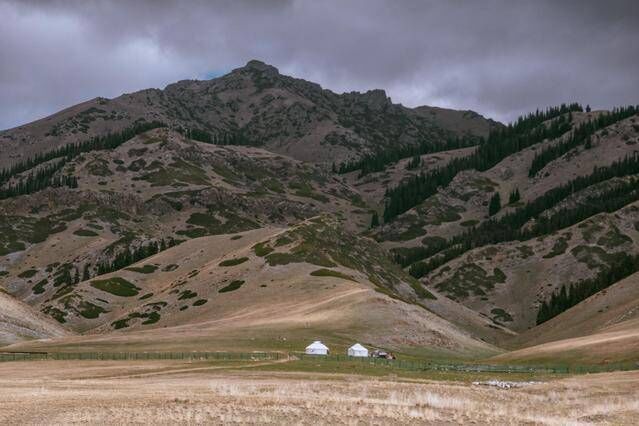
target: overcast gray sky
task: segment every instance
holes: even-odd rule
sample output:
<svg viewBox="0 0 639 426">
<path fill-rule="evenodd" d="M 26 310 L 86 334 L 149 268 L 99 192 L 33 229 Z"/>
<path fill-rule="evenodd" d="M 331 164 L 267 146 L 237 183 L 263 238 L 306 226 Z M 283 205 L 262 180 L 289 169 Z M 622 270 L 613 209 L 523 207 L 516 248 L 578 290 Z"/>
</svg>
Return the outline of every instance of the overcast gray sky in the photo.
<svg viewBox="0 0 639 426">
<path fill-rule="evenodd" d="M 426 1 L 374 0 L 230 0 L 226 1 L 114 0 L 0 0 L 0 129 L 23 124 L 95 96 L 114 97 L 122 93 L 150 87 L 163 87 L 173 81 L 190 78 L 202 79 L 228 72 L 254 58 L 276 66 L 283 73 L 311 80 L 337 92 L 384 88 L 394 101 L 408 106 L 431 105 L 473 110 L 505 122 L 522 113 L 562 102 L 579 101 L 600 108 L 639 102 L 639 0 L 574 1 L 456 0 Z"/>
</svg>

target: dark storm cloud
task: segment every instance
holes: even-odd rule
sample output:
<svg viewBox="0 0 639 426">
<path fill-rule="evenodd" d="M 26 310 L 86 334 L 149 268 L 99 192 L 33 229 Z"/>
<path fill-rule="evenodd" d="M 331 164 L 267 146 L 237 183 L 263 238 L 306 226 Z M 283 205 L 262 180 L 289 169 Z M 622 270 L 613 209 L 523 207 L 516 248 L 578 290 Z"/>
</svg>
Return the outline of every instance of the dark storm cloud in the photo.
<svg viewBox="0 0 639 426">
<path fill-rule="evenodd" d="M 123 92 L 164 85 L 184 78 L 203 78 L 228 71 L 255 57 L 277 66 L 281 72 L 315 81 L 335 91 L 386 89 L 393 100 L 411 106 L 425 104 L 473 110 L 506 121 L 523 112 L 553 104 L 576 100 L 602 108 L 639 101 L 639 1 L 405 1 L 387 0 L 274 1 L 62 0 L 0 1 L 0 129 L 33 120 L 80 101 L 97 96 L 115 97 Z"/>
</svg>

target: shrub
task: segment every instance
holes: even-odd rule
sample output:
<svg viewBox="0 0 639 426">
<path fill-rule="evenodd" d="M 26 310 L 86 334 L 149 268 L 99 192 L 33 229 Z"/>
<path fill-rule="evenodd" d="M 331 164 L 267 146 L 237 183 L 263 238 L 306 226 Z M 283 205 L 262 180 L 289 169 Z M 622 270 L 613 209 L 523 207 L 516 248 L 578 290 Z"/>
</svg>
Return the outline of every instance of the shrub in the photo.
<svg viewBox="0 0 639 426">
<path fill-rule="evenodd" d="M 270 266 L 285 265 L 291 263 L 299 263 L 305 260 L 299 256 L 295 254 L 289 253 L 282 253 L 278 252 L 276 253 L 272 253 L 266 256 L 266 260 Z"/>
<path fill-rule="evenodd" d="M 79 229 L 73 232 L 73 234 L 77 236 L 88 237 L 98 236 L 99 235 L 95 232 L 87 229 Z"/>
<path fill-rule="evenodd" d="M 91 281 L 91 286 L 98 289 L 111 294 L 122 297 L 129 297 L 138 295 L 140 289 L 132 283 L 120 277 L 113 277 L 108 279 L 102 280 L 97 280 Z"/>
<path fill-rule="evenodd" d="M 222 293 L 234 291 L 240 288 L 245 282 L 244 280 L 234 280 L 228 285 L 217 291 L 220 293 Z"/>
<path fill-rule="evenodd" d="M 186 290 L 182 292 L 181 292 L 179 297 L 178 300 L 183 300 L 193 298 L 197 296 L 197 293 L 190 290 Z"/>
<path fill-rule="evenodd" d="M 32 278 L 35 274 L 36 276 L 37 271 L 36 269 L 30 269 L 22 272 L 17 276 L 20 278 Z"/>
<path fill-rule="evenodd" d="M 238 265 L 247 261 L 249 257 L 243 257 L 239 258 L 229 259 L 219 263 L 219 266 L 225 267 Z"/>
<path fill-rule="evenodd" d="M 271 253 L 274 249 L 269 246 L 267 242 L 260 242 L 253 247 L 255 254 L 260 257 L 263 257 Z"/>
<path fill-rule="evenodd" d="M 357 282 L 354 278 L 348 275 L 341 273 L 341 272 L 323 268 L 314 271 L 310 273 L 311 276 L 326 277 L 334 277 Z"/>
<path fill-rule="evenodd" d="M 88 319 L 93 319 L 98 318 L 100 314 L 108 312 L 101 307 L 96 305 L 89 302 L 84 301 L 79 305 L 80 311 L 80 315 Z"/>
<path fill-rule="evenodd" d="M 132 267 L 126 268 L 126 270 L 139 273 L 145 274 L 149 274 L 154 272 L 159 268 L 156 266 L 151 264 L 147 264 L 141 267 Z"/>
<path fill-rule="evenodd" d="M 45 292 L 45 291 L 44 287 L 48 284 L 48 280 L 47 279 L 43 279 L 37 283 L 32 287 L 32 290 L 34 294 L 41 294 Z"/>
</svg>

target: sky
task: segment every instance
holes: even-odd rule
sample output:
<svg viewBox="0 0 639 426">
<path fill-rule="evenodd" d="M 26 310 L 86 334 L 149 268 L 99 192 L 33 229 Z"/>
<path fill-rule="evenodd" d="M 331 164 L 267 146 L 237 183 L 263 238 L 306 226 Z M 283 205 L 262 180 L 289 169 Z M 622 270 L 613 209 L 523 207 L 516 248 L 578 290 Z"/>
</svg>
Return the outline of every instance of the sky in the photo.
<svg viewBox="0 0 639 426">
<path fill-rule="evenodd" d="M 0 0 L 0 129 L 9 128 L 41 118 L 69 106 L 98 96 L 112 97 L 150 87 L 162 88 L 175 80 L 214 78 L 257 58 L 278 68 L 281 73 L 313 81 L 336 92 L 384 89 L 394 102 L 409 106 L 430 105 L 475 111 L 506 123 L 524 113 L 560 103 L 577 101 L 597 109 L 639 103 L 639 0 L 532 0 L 440 0 L 193 0 Z"/>
</svg>

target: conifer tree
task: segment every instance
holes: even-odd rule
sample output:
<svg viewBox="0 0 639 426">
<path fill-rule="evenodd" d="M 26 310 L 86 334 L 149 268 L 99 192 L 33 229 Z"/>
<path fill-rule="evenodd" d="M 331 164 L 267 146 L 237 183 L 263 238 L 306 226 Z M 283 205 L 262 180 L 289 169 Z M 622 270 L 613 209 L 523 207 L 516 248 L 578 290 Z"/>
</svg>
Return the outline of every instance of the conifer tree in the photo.
<svg viewBox="0 0 639 426">
<path fill-rule="evenodd" d="M 537 324 L 540 324 L 560 314 L 600 291 L 609 287 L 620 280 L 638 271 L 639 269 L 639 256 L 632 256 L 621 252 L 618 257 L 597 274 L 594 278 L 582 280 L 575 283 L 565 285 L 557 292 L 553 293 L 548 301 L 544 301 L 538 310 L 537 319 Z"/>
<path fill-rule="evenodd" d="M 378 214 L 377 212 L 373 212 L 370 228 L 374 228 L 378 226 L 379 226 L 379 219 Z"/>
<path fill-rule="evenodd" d="M 491 197 L 489 205 L 489 216 L 492 216 L 496 214 L 501 208 L 501 201 L 499 192 L 497 192 Z"/>
<path fill-rule="evenodd" d="M 634 154 L 605 167 L 596 167 L 591 174 L 573 179 L 565 184 L 550 190 L 538 198 L 527 203 L 521 207 L 502 216 L 498 219 L 491 219 L 437 245 L 413 248 L 395 257 L 402 266 L 410 266 L 409 271 L 415 278 L 420 278 L 431 271 L 469 250 L 489 244 L 518 240 L 522 241 L 548 234 L 573 225 L 601 212 L 613 212 L 624 206 L 639 200 L 639 179 L 631 177 L 639 172 L 639 154 Z M 573 194 L 598 183 L 625 176 L 631 176 L 626 180 L 618 183 L 602 191 L 586 197 L 576 206 L 564 207 L 550 216 L 540 215 Z M 529 228 L 521 228 L 532 219 L 536 219 Z"/>
<path fill-rule="evenodd" d="M 520 118 L 506 127 L 493 130 L 485 141 L 481 142 L 473 154 L 465 157 L 455 158 L 445 165 L 403 180 L 397 187 L 386 190 L 386 208 L 384 212 L 385 222 L 389 221 L 413 207 L 436 193 L 439 187 L 447 185 L 453 180 L 458 173 L 464 170 L 473 169 L 480 171 L 488 170 L 510 155 L 530 146 L 540 143 L 547 139 L 554 139 L 570 131 L 572 126 L 567 117 L 568 112 L 584 110 L 579 104 L 562 105 L 558 107 L 549 108 L 544 112 L 539 111 Z"/>
<path fill-rule="evenodd" d="M 473 146 L 477 146 L 483 143 L 484 139 L 480 137 L 470 136 L 456 137 L 440 140 L 434 140 L 426 139 L 416 144 L 395 146 L 391 148 L 387 148 L 355 160 L 344 162 L 338 168 L 338 173 L 342 174 L 360 170 L 360 177 L 373 172 L 382 171 L 387 165 L 398 161 L 405 158 L 413 157 L 413 161 L 416 161 L 414 157 L 426 154 Z"/>
<path fill-rule="evenodd" d="M 537 153 L 532 161 L 529 173 L 529 177 L 533 177 L 548 164 L 579 146 L 583 145 L 585 149 L 590 149 L 592 145 L 591 137 L 595 132 L 623 119 L 630 117 L 636 114 L 639 110 L 638 106 L 629 106 L 616 108 L 609 113 L 599 115 L 597 118 L 585 122 L 574 128 L 570 137 L 565 140 L 544 149 Z"/>
<path fill-rule="evenodd" d="M 92 138 L 84 142 L 69 144 L 53 150 L 39 154 L 27 160 L 17 163 L 6 169 L 0 170 L 0 199 L 10 198 L 15 196 L 33 193 L 51 187 L 60 187 L 65 186 L 77 189 L 78 184 L 75 176 L 64 175 L 60 173 L 67 162 L 85 152 L 97 150 L 114 149 L 138 134 L 156 128 L 166 126 L 158 122 L 150 122 L 137 124 L 120 132 Z M 25 176 L 20 174 L 32 170 L 29 174 Z M 14 182 L 9 183 L 13 178 Z"/>
<path fill-rule="evenodd" d="M 512 204 L 518 202 L 520 199 L 521 197 L 518 188 L 514 188 L 516 189 L 512 191 L 509 196 L 509 204 Z"/>
<path fill-rule="evenodd" d="M 407 164 L 406 168 L 409 170 L 419 168 L 421 164 L 421 157 L 418 155 L 416 155 L 411 158 L 411 159 Z"/>
<path fill-rule="evenodd" d="M 90 279 L 90 275 L 89 266 L 90 266 L 87 262 L 84 266 L 82 278 L 83 281 Z"/>
</svg>

